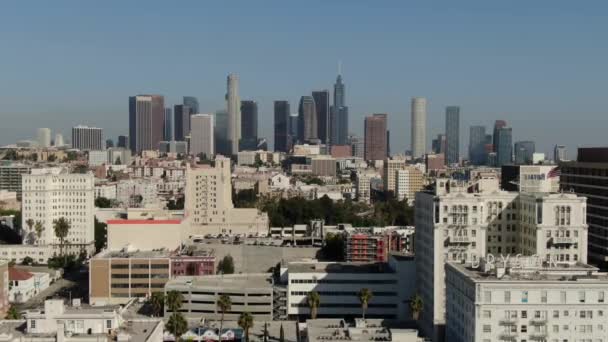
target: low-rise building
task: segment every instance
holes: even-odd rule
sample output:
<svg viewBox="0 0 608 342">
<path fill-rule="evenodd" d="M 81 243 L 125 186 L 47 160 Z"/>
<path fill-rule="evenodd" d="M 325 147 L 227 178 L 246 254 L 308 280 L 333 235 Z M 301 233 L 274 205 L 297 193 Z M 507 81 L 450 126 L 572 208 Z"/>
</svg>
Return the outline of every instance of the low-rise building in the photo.
<svg viewBox="0 0 608 342">
<path fill-rule="evenodd" d="M 244 312 L 249 312 L 255 320 L 263 321 L 272 319 L 273 309 L 273 292 L 271 274 L 233 274 L 198 277 L 179 277 L 168 282 L 165 287 L 166 292 L 174 290 L 181 292 L 184 298 L 180 311 L 188 318 L 203 318 L 215 320 L 219 319 L 222 314 L 218 309 L 217 302 L 222 294 L 228 295 L 232 302 L 231 310 L 225 314 L 225 320 L 237 320 L 240 314 Z M 171 313 L 167 310 L 166 315 Z"/>
<path fill-rule="evenodd" d="M 45 289 L 49 287 L 50 283 L 50 277 L 48 273 L 40 272 L 30 272 L 26 270 L 15 267 L 9 267 L 9 301 L 12 303 L 25 303 Z"/>
<path fill-rule="evenodd" d="M 164 249 L 173 251 L 177 249 L 181 244 L 183 237 L 182 221 L 178 219 L 146 219 L 116 220 L 112 219 L 107 221 L 107 250 L 120 250 L 130 245 L 134 248 L 141 250 L 153 250 Z"/>
<path fill-rule="evenodd" d="M 486 260 L 487 264 L 482 260 L 481 264 L 447 263 L 446 268 L 446 340 L 457 342 L 469 341 L 473 342 L 502 341 L 605 341 L 608 328 L 606 317 L 608 306 L 606 299 L 608 292 L 608 275 L 597 272 L 597 268 L 582 264 L 572 265 L 565 267 L 550 263 L 536 262 L 540 259 L 515 258 L 505 261 L 497 260 L 494 266 Z"/>
<path fill-rule="evenodd" d="M 9 261 L 0 259 L 0 316 L 4 317 L 9 308 Z"/>
<path fill-rule="evenodd" d="M 345 260 L 351 262 L 384 262 L 388 261 L 390 253 L 414 253 L 413 239 L 414 227 L 387 227 L 387 229 L 363 228 L 353 228 L 345 230 L 345 245 L 344 252 Z"/>
<path fill-rule="evenodd" d="M 44 302 L 44 310 L 29 310 L 25 312 L 24 317 L 27 322 L 27 333 L 32 334 L 51 334 L 61 330 L 68 334 L 109 334 L 116 330 L 121 325 L 123 321 L 116 307 L 102 307 L 96 308 L 87 306 L 85 307 L 80 304 L 79 300 L 75 300 L 72 306 L 65 305 L 63 299 L 49 299 Z"/>
<path fill-rule="evenodd" d="M 398 342 L 422 342 L 426 340 L 418 336 L 418 330 L 396 326 L 388 326 L 384 320 L 378 319 L 356 319 L 354 325 L 348 323 L 342 319 L 337 318 L 335 319 L 309 319 L 304 323 L 297 323 L 297 329 L 299 337 L 298 341 L 307 342 L 318 342 L 349 341 L 375 341 Z"/>
</svg>

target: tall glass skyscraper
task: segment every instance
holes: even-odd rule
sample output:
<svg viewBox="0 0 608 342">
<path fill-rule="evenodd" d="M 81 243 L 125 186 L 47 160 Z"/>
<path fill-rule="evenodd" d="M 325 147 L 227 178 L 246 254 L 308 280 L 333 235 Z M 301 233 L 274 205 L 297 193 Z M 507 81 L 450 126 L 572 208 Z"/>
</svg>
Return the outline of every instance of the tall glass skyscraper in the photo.
<svg viewBox="0 0 608 342">
<path fill-rule="evenodd" d="M 486 156 L 486 148 L 485 150 L 487 136 L 486 133 L 486 126 L 470 126 L 469 143 L 469 160 L 471 164 L 476 165 L 485 165 L 487 157 Z"/>
<path fill-rule="evenodd" d="M 280 152 L 288 152 L 290 148 L 290 142 L 291 138 L 290 129 L 289 125 L 291 120 L 290 109 L 290 105 L 288 101 L 274 101 L 274 150 Z"/>
<path fill-rule="evenodd" d="M 171 108 L 165 108 L 164 121 L 164 140 L 167 141 L 172 141 L 174 137 L 174 136 L 173 113 Z"/>
<path fill-rule="evenodd" d="M 182 104 L 174 105 L 174 119 L 173 123 L 174 129 L 174 141 L 185 141 L 187 136 L 190 134 L 190 119 L 191 113 L 190 107 Z"/>
<path fill-rule="evenodd" d="M 447 165 L 450 165 L 459 163 L 460 154 L 459 151 L 459 146 L 460 128 L 459 124 L 460 112 L 460 107 L 456 106 L 448 106 L 446 109 L 445 130 L 446 138 L 446 150 L 445 161 Z"/>
<path fill-rule="evenodd" d="M 255 150 L 257 146 L 258 134 L 258 107 L 257 102 L 249 100 L 241 101 L 241 133 L 240 150 Z"/>
<path fill-rule="evenodd" d="M 183 103 L 184 105 L 189 107 L 190 109 L 190 113 L 191 115 L 200 113 L 199 108 L 199 103 L 197 98 L 192 96 L 184 96 L 183 99 Z"/>
<path fill-rule="evenodd" d="M 345 103 L 345 87 L 342 81 L 341 73 L 339 71 L 334 88 L 334 103 L 330 110 L 330 120 L 331 132 L 330 141 L 332 145 L 346 145 L 348 142 L 349 118 L 348 108 Z"/>
<path fill-rule="evenodd" d="M 330 95 L 328 90 L 323 90 L 319 91 L 313 91 L 312 96 L 314 100 L 316 108 L 317 122 L 317 136 L 321 143 L 325 144 L 329 144 L 331 142 L 330 139 L 331 134 L 330 129 L 330 106 L 329 99 Z"/>
<path fill-rule="evenodd" d="M 228 115 L 227 110 L 223 109 L 215 112 L 214 128 L 215 148 L 217 154 L 228 155 L 231 153 L 230 146 L 228 139 Z"/>
<path fill-rule="evenodd" d="M 502 127 L 497 130 L 496 136 L 494 137 L 497 145 L 496 148 L 496 166 L 500 167 L 503 165 L 511 164 L 512 162 L 513 149 L 512 140 L 512 128 L 508 127 Z"/>
<path fill-rule="evenodd" d="M 533 155 L 535 152 L 535 143 L 532 141 L 519 141 L 514 144 L 515 163 L 520 165 L 525 164 L 532 164 L 533 160 Z"/>
</svg>

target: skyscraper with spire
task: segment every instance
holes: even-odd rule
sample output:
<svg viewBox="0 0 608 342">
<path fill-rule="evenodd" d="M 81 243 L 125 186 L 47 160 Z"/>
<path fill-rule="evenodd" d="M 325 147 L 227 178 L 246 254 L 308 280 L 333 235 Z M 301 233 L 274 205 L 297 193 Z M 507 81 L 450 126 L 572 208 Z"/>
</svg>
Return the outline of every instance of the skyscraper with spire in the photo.
<svg viewBox="0 0 608 342">
<path fill-rule="evenodd" d="M 334 103 L 330 111 L 330 121 L 331 131 L 330 140 L 332 145 L 346 145 L 348 140 L 348 108 L 345 103 L 345 87 L 342 81 L 341 70 L 341 65 L 339 62 L 338 67 L 338 74 L 334 88 Z"/>
</svg>

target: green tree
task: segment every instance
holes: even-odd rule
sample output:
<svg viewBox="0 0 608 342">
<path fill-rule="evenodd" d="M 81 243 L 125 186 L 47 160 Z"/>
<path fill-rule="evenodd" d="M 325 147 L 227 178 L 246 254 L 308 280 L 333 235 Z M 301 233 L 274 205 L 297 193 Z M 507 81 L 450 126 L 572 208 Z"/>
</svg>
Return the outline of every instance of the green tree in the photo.
<svg viewBox="0 0 608 342">
<path fill-rule="evenodd" d="M 307 298 L 307 302 L 310 309 L 311 320 L 312 319 L 316 319 L 317 315 L 317 312 L 320 305 L 320 296 L 318 292 L 317 291 L 313 291 L 308 293 Z"/>
<path fill-rule="evenodd" d="M 175 313 L 182 307 L 183 299 L 184 299 L 182 293 L 178 291 L 174 290 L 167 292 L 166 299 L 166 304 L 168 309 Z"/>
<path fill-rule="evenodd" d="M 165 296 L 163 292 L 154 292 L 150 298 L 149 302 L 152 308 L 153 316 L 160 316 L 164 310 Z"/>
<path fill-rule="evenodd" d="M 221 336 L 223 328 L 223 325 L 225 313 L 231 309 L 232 303 L 231 299 L 228 295 L 224 294 L 221 294 L 217 301 L 217 308 L 221 311 L 220 328 L 219 333 L 220 339 L 221 341 Z"/>
<path fill-rule="evenodd" d="M 7 150 L 3 158 L 5 160 L 16 160 L 20 159 L 18 157 L 17 151 L 13 149 L 9 149 L 11 150 Z"/>
<path fill-rule="evenodd" d="M 48 156 L 47 159 L 48 162 L 55 162 L 57 160 L 57 156 L 54 154 L 52 154 Z"/>
<path fill-rule="evenodd" d="M 362 288 L 364 289 L 361 289 L 358 295 L 362 308 L 363 313 L 362 317 L 364 321 L 365 319 L 365 314 L 368 307 L 369 301 L 373 298 L 373 294 L 371 290 L 367 288 Z"/>
<path fill-rule="evenodd" d="M 117 156 L 115 161 L 114 162 L 115 165 L 121 165 L 122 163 L 120 156 Z"/>
<path fill-rule="evenodd" d="M 184 334 L 188 329 L 188 324 L 182 313 L 174 312 L 170 316 L 167 322 L 167 329 L 172 333 L 175 338 L 175 342 L 180 340 L 180 336 Z"/>
<path fill-rule="evenodd" d="M 245 312 L 241 313 L 238 319 L 238 325 L 244 330 L 245 336 L 245 341 L 249 342 L 249 331 L 254 325 L 253 316 L 248 312 Z"/>
<path fill-rule="evenodd" d="M 40 221 L 36 221 L 34 228 L 36 235 L 38 243 L 39 242 L 42 236 L 43 231 L 44 233 L 44 228 L 42 222 Z"/>
<path fill-rule="evenodd" d="M 11 320 L 17 320 L 21 319 L 21 314 L 17 309 L 15 306 L 11 306 L 7 312 L 6 317 L 6 319 Z"/>
<path fill-rule="evenodd" d="M 234 274 L 234 262 L 233 257 L 229 254 L 228 253 L 218 264 L 217 269 L 217 273 L 224 274 Z"/>
<path fill-rule="evenodd" d="M 28 265 L 28 266 L 33 264 L 34 262 L 34 261 L 31 257 L 27 256 L 22 259 L 22 263 L 20 264 L 24 265 Z"/>
<path fill-rule="evenodd" d="M 94 224 L 95 247 L 97 252 L 101 251 L 102 249 L 106 247 L 107 241 L 107 224 L 103 222 L 99 221 L 95 217 Z"/>
<path fill-rule="evenodd" d="M 95 206 L 98 208 L 111 208 L 113 203 L 112 202 L 110 199 L 103 197 L 99 197 L 95 199 Z"/>
<path fill-rule="evenodd" d="M 415 294 L 410 300 L 409 306 L 411 311 L 412 317 L 415 321 L 419 321 L 420 315 L 423 311 L 423 302 L 422 298 L 419 294 Z"/>
<path fill-rule="evenodd" d="M 281 322 L 280 331 L 279 342 L 285 342 L 285 338 L 283 325 Z"/>
<path fill-rule="evenodd" d="M 58 218 L 60 219 L 55 220 L 53 225 L 54 229 L 55 236 L 59 239 L 60 243 L 60 255 L 64 256 L 64 252 L 63 250 L 65 242 L 65 239 L 68 235 L 69 231 L 71 227 L 69 222 L 63 217 Z"/>
</svg>

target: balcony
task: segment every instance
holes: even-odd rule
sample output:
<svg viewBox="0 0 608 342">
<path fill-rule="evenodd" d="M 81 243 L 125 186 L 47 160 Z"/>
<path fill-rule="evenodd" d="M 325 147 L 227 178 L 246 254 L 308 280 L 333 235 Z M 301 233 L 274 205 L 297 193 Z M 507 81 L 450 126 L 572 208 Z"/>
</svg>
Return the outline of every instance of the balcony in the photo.
<svg viewBox="0 0 608 342">
<path fill-rule="evenodd" d="M 513 341 L 513 342 L 517 341 L 517 333 L 501 333 L 499 336 L 499 340 L 504 341 Z"/>
<path fill-rule="evenodd" d="M 517 318 L 510 318 L 506 317 L 499 320 L 499 324 L 503 326 L 510 326 L 517 325 Z"/>
<path fill-rule="evenodd" d="M 546 341 L 547 337 L 547 333 L 545 332 L 534 332 L 529 334 L 529 339 L 533 341 Z"/>
<path fill-rule="evenodd" d="M 545 318 L 531 318 L 530 321 L 530 325 L 536 326 L 545 325 L 547 323 L 547 319 Z"/>
<path fill-rule="evenodd" d="M 555 244 L 573 244 L 577 242 L 575 237 L 553 237 L 552 239 L 552 243 Z"/>
<path fill-rule="evenodd" d="M 472 237 L 466 236 L 452 236 L 447 238 L 446 238 L 445 242 L 448 246 L 449 245 L 468 244 L 472 242 L 473 242 L 474 239 Z"/>
</svg>

